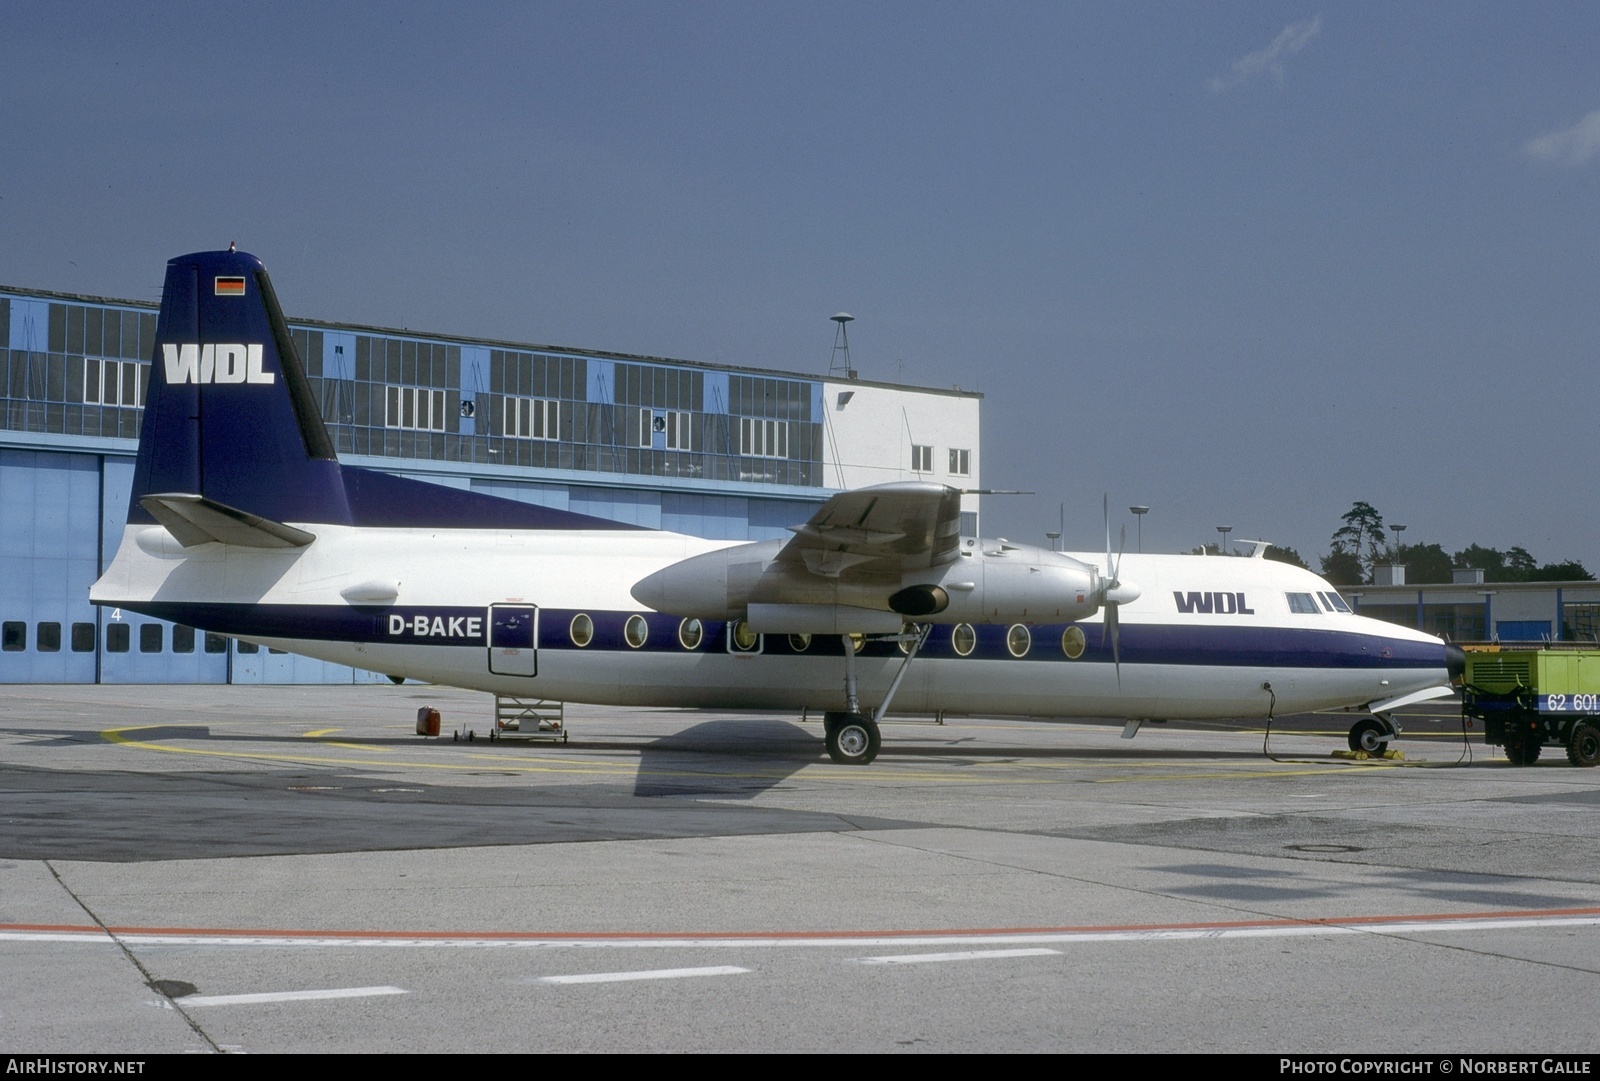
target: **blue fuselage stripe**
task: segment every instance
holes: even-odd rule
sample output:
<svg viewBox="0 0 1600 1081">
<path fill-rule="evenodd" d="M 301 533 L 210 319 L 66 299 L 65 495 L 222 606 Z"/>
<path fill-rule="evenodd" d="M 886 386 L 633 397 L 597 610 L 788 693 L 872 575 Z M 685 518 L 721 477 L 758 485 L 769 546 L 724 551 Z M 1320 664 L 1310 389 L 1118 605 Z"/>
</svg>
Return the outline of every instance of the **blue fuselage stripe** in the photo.
<svg viewBox="0 0 1600 1081">
<path fill-rule="evenodd" d="M 1278 668 L 1405 669 L 1445 667 L 1444 643 L 1415 641 L 1347 630 L 1306 628 L 1124 623 L 1120 632 L 1119 651 L 1121 664 L 1185 665 Z M 236 637 L 418 645 L 487 647 L 492 620 L 490 608 L 458 606 L 271 605 L 135 601 L 120 606 L 146 615 Z M 587 610 L 593 636 L 584 647 L 574 644 L 571 627 L 578 610 L 539 608 L 537 648 L 554 651 L 680 653 L 729 652 L 730 623 L 704 620 L 699 643 L 690 651 L 680 642 L 680 618 L 660 613 Z M 1022 658 L 1011 653 L 1006 626 L 974 626 L 975 646 L 964 659 L 1103 664 L 1113 663 L 1112 647 L 1097 624 L 1082 625 L 1084 652 L 1070 659 L 1061 645 L 1068 624 L 1030 626 L 1030 643 Z M 842 656 L 842 641 L 834 635 L 801 636 L 763 635 L 754 650 L 770 656 Z M 952 626 L 934 626 L 921 656 L 957 659 Z M 642 646 L 630 645 L 623 628 L 631 616 L 642 615 L 649 631 Z M 898 656 L 900 648 L 894 641 L 867 641 L 865 656 Z M 497 636 L 498 645 L 522 644 Z"/>
</svg>

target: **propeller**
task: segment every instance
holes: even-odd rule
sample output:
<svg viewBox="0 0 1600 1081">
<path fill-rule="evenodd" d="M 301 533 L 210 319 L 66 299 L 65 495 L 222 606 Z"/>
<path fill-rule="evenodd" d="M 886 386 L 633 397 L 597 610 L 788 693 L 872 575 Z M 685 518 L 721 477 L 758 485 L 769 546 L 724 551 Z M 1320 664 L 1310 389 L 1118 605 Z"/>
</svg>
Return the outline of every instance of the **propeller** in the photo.
<svg viewBox="0 0 1600 1081">
<path fill-rule="evenodd" d="M 1121 527 L 1115 563 L 1112 557 L 1108 494 L 1103 495 L 1103 512 L 1106 534 L 1106 574 L 1102 582 L 1099 599 L 1102 607 L 1102 648 L 1109 636 L 1118 684 L 1120 689 L 1120 633 L 1119 606 L 1135 599 L 1141 594 L 1137 587 L 1123 583 L 1120 579 L 1120 563 L 1125 544 L 1126 524 Z"/>
</svg>

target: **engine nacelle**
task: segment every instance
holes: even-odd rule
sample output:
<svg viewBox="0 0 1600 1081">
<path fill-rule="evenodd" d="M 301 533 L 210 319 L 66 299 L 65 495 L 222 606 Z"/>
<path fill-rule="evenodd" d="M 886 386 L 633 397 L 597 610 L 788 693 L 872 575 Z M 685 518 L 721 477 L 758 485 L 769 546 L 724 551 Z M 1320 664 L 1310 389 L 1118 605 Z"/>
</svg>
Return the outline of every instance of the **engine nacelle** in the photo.
<svg viewBox="0 0 1600 1081">
<path fill-rule="evenodd" d="M 907 573 L 873 571 L 867 562 L 836 576 L 814 573 L 803 563 L 777 559 L 786 542 L 774 540 L 731 547 L 680 561 L 642 579 L 630 591 L 636 600 L 656 610 L 684 617 L 721 620 L 760 617 L 764 628 L 800 631 L 804 627 L 878 632 L 901 617 L 915 622 L 989 624 L 1072 622 L 1094 614 L 1100 609 L 1102 580 L 1096 568 L 1057 552 L 999 541 L 967 541 L 954 563 Z M 1117 598 L 1138 593 L 1124 582 Z"/>
</svg>

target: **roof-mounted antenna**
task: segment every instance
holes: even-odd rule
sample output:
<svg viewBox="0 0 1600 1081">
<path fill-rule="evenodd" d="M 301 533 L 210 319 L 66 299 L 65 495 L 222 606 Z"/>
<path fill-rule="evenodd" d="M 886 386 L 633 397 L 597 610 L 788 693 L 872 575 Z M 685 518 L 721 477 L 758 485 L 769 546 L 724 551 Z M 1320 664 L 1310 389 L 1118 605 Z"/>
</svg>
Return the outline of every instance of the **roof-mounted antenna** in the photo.
<svg viewBox="0 0 1600 1081">
<path fill-rule="evenodd" d="M 836 337 L 831 356 L 829 376 L 839 376 L 852 380 L 856 379 L 858 374 L 851 363 L 848 339 L 847 324 L 854 320 L 853 316 L 844 312 L 839 312 L 829 318 L 837 324 Z"/>
</svg>

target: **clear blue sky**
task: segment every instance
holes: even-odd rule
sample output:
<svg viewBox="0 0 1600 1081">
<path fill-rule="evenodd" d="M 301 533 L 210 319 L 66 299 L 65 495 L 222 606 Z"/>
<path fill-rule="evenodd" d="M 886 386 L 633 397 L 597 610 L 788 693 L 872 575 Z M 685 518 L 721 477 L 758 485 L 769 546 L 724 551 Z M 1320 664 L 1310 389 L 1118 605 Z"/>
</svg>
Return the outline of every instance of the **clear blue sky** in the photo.
<svg viewBox="0 0 1600 1081">
<path fill-rule="evenodd" d="M 1216 538 L 1215 525 L 1293 545 L 1314 562 L 1353 500 L 1370 501 L 1413 542 L 1527 547 L 1539 561 L 1577 558 L 1599 572 L 1597 302 L 1600 297 L 1600 5 L 1578 4 L 603 3 L 477 5 L 210 3 L 8 5 L 0 38 L 0 283 L 155 300 L 167 257 L 235 242 L 265 259 L 290 314 L 821 373 L 828 364 L 836 310 L 852 311 L 854 358 L 864 377 L 984 391 L 983 482 L 1039 495 L 986 500 L 986 531 L 1041 544 L 1064 501 L 1071 546 L 1101 545 L 1100 502 L 1149 504 L 1145 548 L 1178 551 Z"/>
</svg>

